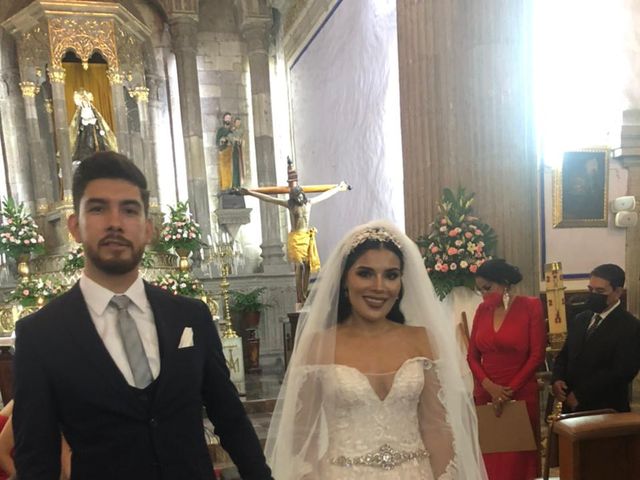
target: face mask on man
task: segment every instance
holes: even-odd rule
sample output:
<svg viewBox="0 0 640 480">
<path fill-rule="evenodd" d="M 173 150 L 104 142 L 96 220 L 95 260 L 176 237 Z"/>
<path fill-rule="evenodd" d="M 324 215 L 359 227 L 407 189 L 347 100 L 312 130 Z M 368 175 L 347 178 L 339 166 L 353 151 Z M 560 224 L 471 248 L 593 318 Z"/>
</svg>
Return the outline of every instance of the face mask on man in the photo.
<svg viewBox="0 0 640 480">
<path fill-rule="evenodd" d="M 608 295 L 594 292 L 590 292 L 588 296 L 585 304 L 586 308 L 590 310 L 595 313 L 602 313 L 607 307 L 607 299 Z"/>
</svg>

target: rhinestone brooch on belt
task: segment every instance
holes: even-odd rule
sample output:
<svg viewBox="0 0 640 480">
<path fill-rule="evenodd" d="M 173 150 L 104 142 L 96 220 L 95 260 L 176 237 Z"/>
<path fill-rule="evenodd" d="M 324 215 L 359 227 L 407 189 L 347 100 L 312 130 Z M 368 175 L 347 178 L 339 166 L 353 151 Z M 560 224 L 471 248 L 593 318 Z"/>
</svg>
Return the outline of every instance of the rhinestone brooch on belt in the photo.
<svg viewBox="0 0 640 480">
<path fill-rule="evenodd" d="M 425 449 L 409 452 L 396 450 L 387 444 L 383 444 L 378 450 L 358 457 L 350 457 L 340 456 L 331 460 L 332 464 L 344 467 L 361 466 L 367 466 L 376 468 L 380 468 L 384 470 L 391 470 L 405 462 L 415 459 L 425 458 L 430 455 Z"/>
</svg>

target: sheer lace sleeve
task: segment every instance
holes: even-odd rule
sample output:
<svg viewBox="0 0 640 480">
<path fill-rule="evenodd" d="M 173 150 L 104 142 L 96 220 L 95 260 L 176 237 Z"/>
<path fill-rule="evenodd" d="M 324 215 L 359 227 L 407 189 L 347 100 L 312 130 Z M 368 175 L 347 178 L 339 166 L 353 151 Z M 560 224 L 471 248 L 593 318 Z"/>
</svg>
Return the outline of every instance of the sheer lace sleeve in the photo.
<svg viewBox="0 0 640 480">
<path fill-rule="evenodd" d="M 444 402 L 444 395 L 441 383 L 438 377 L 437 364 L 425 359 L 424 370 L 424 385 L 420 402 L 418 415 L 420 424 L 420 430 L 426 450 L 429 452 L 431 465 L 436 480 L 452 480 L 458 478 L 457 471 L 455 449 L 455 440 L 447 411 Z"/>
</svg>

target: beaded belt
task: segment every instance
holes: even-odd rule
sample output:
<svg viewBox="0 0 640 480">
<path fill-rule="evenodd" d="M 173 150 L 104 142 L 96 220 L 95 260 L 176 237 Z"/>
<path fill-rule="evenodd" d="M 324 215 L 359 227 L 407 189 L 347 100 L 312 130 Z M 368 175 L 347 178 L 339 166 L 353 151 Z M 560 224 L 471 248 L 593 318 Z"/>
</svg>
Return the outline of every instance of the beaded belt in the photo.
<svg viewBox="0 0 640 480">
<path fill-rule="evenodd" d="M 356 457 L 350 457 L 340 456 L 331 460 L 332 464 L 344 467 L 363 466 L 367 466 L 387 470 L 391 470 L 405 462 L 415 459 L 425 458 L 429 456 L 429 453 L 423 449 L 409 452 L 397 450 L 387 444 L 383 444 L 378 450 Z"/>
</svg>

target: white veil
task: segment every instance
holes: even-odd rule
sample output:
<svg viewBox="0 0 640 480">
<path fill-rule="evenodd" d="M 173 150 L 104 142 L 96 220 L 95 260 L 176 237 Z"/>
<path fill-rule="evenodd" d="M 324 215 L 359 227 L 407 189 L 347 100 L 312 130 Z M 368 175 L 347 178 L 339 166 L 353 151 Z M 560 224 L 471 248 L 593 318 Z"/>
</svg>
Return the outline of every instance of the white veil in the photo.
<svg viewBox="0 0 640 480">
<path fill-rule="evenodd" d="M 326 452 L 328 442 L 326 422 L 335 406 L 330 395 L 323 395 L 321 378 L 326 367 L 334 362 L 335 334 L 340 283 L 345 260 L 352 248 L 355 236 L 372 227 L 380 227 L 389 232 L 400 245 L 404 258 L 404 266 L 402 280 L 404 292 L 400 307 L 408 325 L 424 327 L 427 331 L 436 364 L 441 391 L 438 396 L 446 411 L 446 419 L 451 429 L 453 441 L 446 446 L 453 454 L 456 470 L 451 477 L 434 471 L 436 478 L 473 480 L 487 479 L 478 442 L 477 423 L 473 401 L 461 378 L 455 335 L 450 316 L 436 296 L 419 251 L 414 242 L 387 221 L 375 221 L 356 228 L 347 234 L 324 265 L 300 314 L 293 352 L 275 408 L 269 430 L 265 451 L 275 479 L 292 480 L 311 478 L 318 462 Z"/>
</svg>

